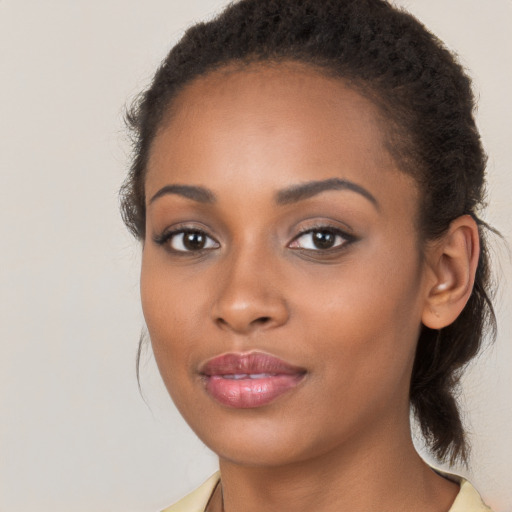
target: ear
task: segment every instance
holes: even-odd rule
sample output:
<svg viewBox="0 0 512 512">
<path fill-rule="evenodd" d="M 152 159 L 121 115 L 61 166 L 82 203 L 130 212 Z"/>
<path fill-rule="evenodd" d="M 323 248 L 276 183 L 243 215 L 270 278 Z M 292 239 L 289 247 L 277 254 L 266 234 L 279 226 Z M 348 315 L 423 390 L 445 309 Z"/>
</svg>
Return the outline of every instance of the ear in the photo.
<svg viewBox="0 0 512 512">
<path fill-rule="evenodd" d="M 473 218 L 467 214 L 454 220 L 446 233 L 429 248 L 426 255 L 429 274 L 426 300 L 422 316 L 422 321 L 425 326 L 434 329 L 440 329 L 453 323 L 462 311 L 466 304 L 472 292 L 480 250 L 478 226 Z"/>
</svg>

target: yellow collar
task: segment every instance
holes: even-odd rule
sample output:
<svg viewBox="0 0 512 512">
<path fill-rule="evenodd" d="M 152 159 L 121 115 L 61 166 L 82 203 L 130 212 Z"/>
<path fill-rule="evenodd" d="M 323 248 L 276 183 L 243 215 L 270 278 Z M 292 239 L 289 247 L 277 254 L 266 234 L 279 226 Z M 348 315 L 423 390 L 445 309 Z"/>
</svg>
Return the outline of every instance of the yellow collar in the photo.
<svg viewBox="0 0 512 512">
<path fill-rule="evenodd" d="M 435 469 L 435 471 L 447 478 L 460 484 L 460 490 L 449 512 L 492 512 L 490 508 L 485 505 L 475 488 L 466 480 L 462 477 Z M 208 502 L 214 490 L 220 479 L 220 472 L 217 472 L 194 491 L 175 504 L 163 510 L 162 512 L 204 512 Z"/>
</svg>

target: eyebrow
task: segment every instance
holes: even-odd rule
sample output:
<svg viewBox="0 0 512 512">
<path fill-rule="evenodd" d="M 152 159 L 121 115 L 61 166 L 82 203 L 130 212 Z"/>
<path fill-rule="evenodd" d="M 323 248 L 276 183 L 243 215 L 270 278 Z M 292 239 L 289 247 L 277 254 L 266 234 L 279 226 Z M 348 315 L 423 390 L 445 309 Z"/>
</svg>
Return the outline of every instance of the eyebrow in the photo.
<svg viewBox="0 0 512 512">
<path fill-rule="evenodd" d="M 375 197 L 368 191 L 364 188 L 350 181 L 338 178 L 332 178 L 320 181 L 312 181 L 296 185 L 290 187 L 279 191 L 276 195 L 276 204 L 281 205 L 292 204 L 312 197 L 326 191 L 333 190 L 349 190 L 359 194 L 368 200 L 379 210 L 379 204 Z M 166 195 L 178 195 L 201 203 L 212 204 L 216 202 L 216 197 L 214 193 L 207 188 L 199 186 L 171 184 L 163 187 L 153 195 L 149 202 L 149 205 L 159 198 Z"/>
<path fill-rule="evenodd" d="M 196 186 L 172 184 L 173 185 L 166 185 L 153 195 L 149 202 L 149 205 L 159 198 L 166 195 L 177 195 L 202 203 L 214 203 L 216 200 L 215 195 L 209 189 L 200 186 Z"/>
<path fill-rule="evenodd" d="M 331 178 L 324 180 L 307 182 L 303 184 L 295 185 L 286 189 L 279 191 L 276 197 L 276 202 L 281 205 L 289 204 L 301 201 L 312 197 L 325 191 L 334 190 L 349 190 L 359 194 L 368 200 L 379 210 L 380 206 L 376 198 L 366 189 L 350 181 L 338 178 Z"/>
</svg>

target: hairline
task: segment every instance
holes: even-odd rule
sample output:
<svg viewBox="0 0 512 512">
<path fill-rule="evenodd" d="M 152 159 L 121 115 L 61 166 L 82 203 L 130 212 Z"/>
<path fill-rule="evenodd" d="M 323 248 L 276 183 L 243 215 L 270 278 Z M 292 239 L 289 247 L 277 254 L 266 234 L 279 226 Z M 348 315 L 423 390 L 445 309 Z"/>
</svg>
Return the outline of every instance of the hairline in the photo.
<svg viewBox="0 0 512 512">
<path fill-rule="evenodd" d="M 422 228 L 422 215 L 424 208 L 425 194 L 419 178 L 421 162 L 411 154 L 410 150 L 415 144 L 397 118 L 391 112 L 391 102 L 387 100 L 387 95 L 380 92 L 378 85 L 374 85 L 367 79 L 359 78 L 335 68 L 333 59 L 321 59 L 307 54 L 294 56 L 283 53 L 282 55 L 249 54 L 243 58 L 234 58 L 212 63 L 200 72 L 194 73 L 175 88 L 166 98 L 160 116 L 156 119 L 152 136 L 147 148 L 147 157 L 139 178 L 142 191 L 141 201 L 145 217 L 147 200 L 145 192 L 145 185 L 155 139 L 170 125 L 178 112 L 184 91 L 197 82 L 216 74 L 227 76 L 245 72 L 258 72 L 262 69 L 282 66 L 314 73 L 324 77 L 342 82 L 344 86 L 368 100 L 374 108 L 375 121 L 382 136 L 383 145 L 399 171 L 412 177 L 419 191 L 419 202 L 414 221 L 416 231 L 418 235 L 419 249 L 422 253 L 429 238 Z M 397 138 L 405 141 L 402 148 L 398 147 Z"/>
</svg>

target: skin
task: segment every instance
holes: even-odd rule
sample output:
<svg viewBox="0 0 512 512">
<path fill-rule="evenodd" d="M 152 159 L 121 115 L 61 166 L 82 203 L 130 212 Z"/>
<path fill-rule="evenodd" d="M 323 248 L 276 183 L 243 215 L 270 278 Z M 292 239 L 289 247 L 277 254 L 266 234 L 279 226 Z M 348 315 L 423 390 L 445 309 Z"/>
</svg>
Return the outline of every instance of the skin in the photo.
<svg viewBox="0 0 512 512">
<path fill-rule="evenodd" d="M 476 227 L 469 218 L 459 218 L 442 241 L 431 245 L 419 243 L 416 224 L 420 194 L 413 179 L 403 173 L 385 148 L 383 124 L 374 105 L 344 83 L 296 63 L 216 71 L 184 87 L 153 143 L 146 180 L 147 222 L 141 276 L 141 290 L 143 309 L 158 366 L 171 397 L 196 434 L 219 456 L 222 481 L 208 507 L 212 510 L 239 511 L 427 511 L 448 511 L 459 487 L 435 473 L 420 460 L 411 442 L 408 392 L 416 343 L 422 322 L 433 327 L 452 322 L 469 297 L 478 253 Z M 228 352 L 261 351 L 307 370 L 299 386 L 266 406 L 254 409 L 234 409 L 218 403 L 205 390 L 198 368 L 209 359 Z M 327 190 L 297 201 L 279 204 L 275 197 L 285 188 L 335 178 L 350 181 L 365 190 L 376 200 L 350 189 Z M 171 229 L 200 229 L 209 238 L 203 251 L 185 251 L 179 233 L 162 245 L 153 240 Z M 326 227 L 350 234 L 349 238 L 337 233 L 336 248 L 327 251 L 315 248 L 308 230 Z M 206 203 L 171 191 L 151 200 L 163 188 L 175 184 L 207 188 L 216 199 Z"/>
</svg>

